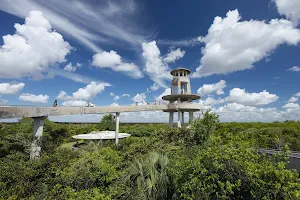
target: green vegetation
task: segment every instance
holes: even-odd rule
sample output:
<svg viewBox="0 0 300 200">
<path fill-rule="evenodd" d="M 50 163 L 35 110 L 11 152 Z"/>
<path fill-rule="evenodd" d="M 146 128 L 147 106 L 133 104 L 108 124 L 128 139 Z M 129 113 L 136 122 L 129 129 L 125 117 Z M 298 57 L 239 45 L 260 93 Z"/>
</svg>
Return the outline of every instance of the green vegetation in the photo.
<svg viewBox="0 0 300 200">
<path fill-rule="evenodd" d="M 112 115 L 105 116 L 99 124 L 58 124 L 45 120 L 42 144 L 43 151 L 40 160 L 29 160 L 28 148 L 32 138 L 33 123 L 31 119 L 22 119 L 19 124 L 0 124 L 0 199 L 127 199 L 142 199 L 149 200 L 160 199 L 295 199 L 300 199 L 300 178 L 296 171 L 286 169 L 288 150 L 300 150 L 300 122 L 291 121 L 268 123 L 219 123 L 218 117 L 214 113 L 206 112 L 201 119 L 197 119 L 192 122 L 190 128 L 172 129 L 168 128 L 167 124 L 151 124 L 121 125 L 120 132 L 132 133 L 132 137 L 121 139 L 117 149 L 113 141 L 106 141 L 101 144 L 90 142 L 78 150 L 72 150 L 71 145 L 77 142 L 70 137 L 76 134 L 82 134 L 97 130 L 114 130 L 114 119 Z M 281 148 L 284 153 L 271 157 L 259 154 L 257 148 Z"/>
</svg>

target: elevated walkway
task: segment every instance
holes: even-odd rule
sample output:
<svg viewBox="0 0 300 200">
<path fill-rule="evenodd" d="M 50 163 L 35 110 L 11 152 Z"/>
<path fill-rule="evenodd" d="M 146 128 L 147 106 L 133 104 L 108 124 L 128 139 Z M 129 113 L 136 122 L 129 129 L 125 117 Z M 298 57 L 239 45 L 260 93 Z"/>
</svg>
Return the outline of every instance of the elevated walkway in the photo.
<svg viewBox="0 0 300 200">
<path fill-rule="evenodd" d="M 289 163 L 287 167 L 289 169 L 296 169 L 299 174 L 300 172 L 300 152 L 296 151 L 291 151 L 289 155 Z M 264 153 L 269 156 L 278 154 L 278 153 L 282 152 L 282 151 L 275 149 L 260 149 L 258 150 L 260 153 Z"/>
<path fill-rule="evenodd" d="M 0 107 L 0 119 L 12 118 L 33 117 L 53 116 L 64 115 L 71 115 L 90 114 L 113 113 L 131 112 L 150 111 L 155 111 L 173 109 L 171 110 L 181 109 L 181 110 L 193 108 L 196 110 L 200 109 L 200 104 L 182 103 L 177 104 L 173 103 L 173 104 L 152 105 L 148 105 L 134 106 L 135 105 L 127 106 L 118 106 L 96 107 Z"/>
</svg>

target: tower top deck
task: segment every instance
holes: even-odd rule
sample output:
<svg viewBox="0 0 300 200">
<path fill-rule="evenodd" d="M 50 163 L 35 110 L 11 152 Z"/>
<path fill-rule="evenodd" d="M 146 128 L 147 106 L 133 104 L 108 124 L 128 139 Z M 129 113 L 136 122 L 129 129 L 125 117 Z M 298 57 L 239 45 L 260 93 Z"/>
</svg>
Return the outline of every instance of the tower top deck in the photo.
<svg viewBox="0 0 300 200">
<path fill-rule="evenodd" d="M 185 68 L 179 68 L 172 70 L 170 73 L 171 75 L 176 76 L 186 76 L 190 74 L 191 73 L 189 69 Z"/>
</svg>

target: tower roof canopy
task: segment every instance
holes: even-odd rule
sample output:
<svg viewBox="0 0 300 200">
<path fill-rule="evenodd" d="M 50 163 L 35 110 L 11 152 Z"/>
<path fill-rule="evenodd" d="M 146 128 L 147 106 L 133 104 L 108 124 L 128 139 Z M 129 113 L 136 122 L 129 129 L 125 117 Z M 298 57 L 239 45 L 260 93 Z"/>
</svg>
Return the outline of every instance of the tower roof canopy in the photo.
<svg viewBox="0 0 300 200">
<path fill-rule="evenodd" d="M 186 68 L 179 68 L 175 69 L 170 72 L 171 74 L 171 75 L 175 76 L 175 73 L 180 71 L 184 71 L 188 73 L 186 74 L 190 74 L 190 70 Z"/>
</svg>

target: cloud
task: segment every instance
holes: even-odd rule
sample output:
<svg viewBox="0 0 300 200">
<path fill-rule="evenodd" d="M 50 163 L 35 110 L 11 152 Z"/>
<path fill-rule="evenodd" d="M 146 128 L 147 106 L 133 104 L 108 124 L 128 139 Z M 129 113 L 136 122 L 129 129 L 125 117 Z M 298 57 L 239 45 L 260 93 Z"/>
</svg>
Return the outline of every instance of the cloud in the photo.
<svg viewBox="0 0 300 200">
<path fill-rule="evenodd" d="M 224 99 L 220 99 L 219 97 L 219 99 L 215 99 L 211 97 L 206 98 L 204 101 L 202 100 L 198 100 L 203 102 L 200 102 L 203 103 L 204 106 L 211 106 L 224 103 L 225 101 Z"/>
<path fill-rule="evenodd" d="M 89 77 L 74 73 L 75 72 L 68 72 L 58 68 L 51 68 L 47 69 L 47 72 L 52 74 L 54 76 L 59 76 L 73 81 L 81 83 L 88 84 L 92 82 L 102 82 L 99 80 L 97 80 Z"/>
<path fill-rule="evenodd" d="M 140 104 L 144 104 L 146 99 L 146 94 L 144 93 L 137 93 L 132 99 L 134 102 Z"/>
<path fill-rule="evenodd" d="M 151 79 L 161 87 L 167 87 L 165 83 L 165 80 L 171 80 L 172 76 L 170 75 L 170 71 L 168 66 L 167 63 L 163 62 L 162 57 L 161 57 L 159 48 L 157 46 L 155 41 L 151 41 L 153 42 L 146 43 L 142 43 L 143 55 L 144 58 L 146 63 L 145 66 L 144 71 L 148 74 Z"/>
<path fill-rule="evenodd" d="M 55 98 L 62 100 L 67 100 L 72 99 L 72 97 L 68 95 L 67 94 L 65 91 L 61 90 L 57 97 Z"/>
<path fill-rule="evenodd" d="M 287 70 L 288 71 L 300 72 L 300 67 L 296 66 L 293 67 Z"/>
<path fill-rule="evenodd" d="M 293 26 L 292 22 L 282 19 L 273 19 L 269 22 L 253 20 L 247 21 L 240 21 L 241 19 L 238 10 L 234 10 L 228 12 L 225 18 L 215 17 L 214 21 L 208 31 L 208 33 L 203 39 L 205 46 L 201 52 L 203 54 L 200 65 L 192 75 L 194 78 L 212 75 L 215 74 L 226 74 L 238 71 L 249 69 L 253 67 L 253 64 L 267 57 L 280 45 L 284 44 L 293 45 L 297 45 L 300 40 L 300 30 L 294 27 Z"/>
<path fill-rule="evenodd" d="M 110 92 L 110 96 L 115 96 L 114 93 Z"/>
<path fill-rule="evenodd" d="M 114 102 L 115 101 L 119 100 L 121 98 L 118 96 L 114 96 L 113 100 L 114 98 Z"/>
<path fill-rule="evenodd" d="M 289 103 L 293 103 L 298 101 L 300 99 L 296 97 L 291 97 L 288 101 Z"/>
<path fill-rule="evenodd" d="M 299 108 L 300 108 L 299 104 L 293 103 L 289 103 L 285 104 L 282 108 L 290 109 Z"/>
<path fill-rule="evenodd" d="M 166 88 L 163 93 L 159 95 L 159 96 L 155 98 L 156 100 L 157 101 L 161 103 L 168 103 L 168 101 L 163 100 L 162 97 L 168 95 L 172 94 L 171 93 L 171 88 Z"/>
<path fill-rule="evenodd" d="M 110 52 L 106 52 L 98 53 L 93 56 L 93 60 L 92 64 L 95 66 L 103 67 L 103 68 L 107 67 L 112 68 L 116 66 L 117 65 L 121 64 L 121 56 L 116 52 L 112 50 Z"/>
<path fill-rule="evenodd" d="M 120 105 L 116 102 L 115 102 L 111 104 L 109 105 L 111 106 L 118 106 Z"/>
<path fill-rule="evenodd" d="M 128 94 L 122 94 L 122 97 L 130 97 L 130 95 Z"/>
<path fill-rule="evenodd" d="M 75 72 L 78 68 L 82 67 L 82 64 L 78 63 L 77 64 L 73 66 L 71 62 L 65 66 L 63 70 L 70 72 Z"/>
<path fill-rule="evenodd" d="M 295 96 L 300 97 L 300 92 L 299 92 L 295 94 Z"/>
<path fill-rule="evenodd" d="M 300 22 L 300 1 L 298 0 L 274 0 L 276 4 L 279 14 L 284 15 L 289 19 L 293 21 L 295 24 L 299 24 Z"/>
<path fill-rule="evenodd" d="M 159 89 L 160 88 L 157 83 L 155 83 L 149 88 L 153 91 L 155 91 Z"/>
<path fill-rule="evenodd" d="M 24 88 L 25 84 L 23 83 L 18 83 L 14 84 L 10 83 L 0 83 L 0 94 L 15 94 L 19 92 Z"/>
<path fill-rule="evenodd" d="M 149 29 L 145 30 L 141 23 L 137 23 L 140 15 L 144 15 L 146 13 L 140 11 L 139 7 L 134 1 L 120 2 L 116 2 L 105 0 L 96 3 L 88 1 L 72 1 L 70 2 L 58 0 L 41 1 L 31 0 L 16 0 L 12 1 L 0 1 L 0 9 L 4 11 L 20 17 L 24 17 L 32 10 L 38 10 L 42 11 L 54 27 L 56 29 L 70 36 L 95 52 L 101 52 L 102 50 L 98 43 L 107 44 L 126 45 L 130 47 L 139 45 L 140 41 L 143 41 L 152 35 Z"/>
<path fill-rule="evenodd" d="M 79 88 L 78 91 L 74 92 L 72 98 L 75 99 L 79 99 L 88 100 L 92 99 L 100 93 L 104 91 L 105 87 L 110 86 L 110 84 L 106 83 L 101 83 L 91 82 L 91 83 L 87 85 L 87 86 L 83 88 Z"/>
<path fill-rule="evenodd" d="M 110 52 L 103 52 L 95 54 L 93 57 L 92 65 L 93 65 L 100 68 L 110 68 L 115 71 L 125 73 L 126 75 L 136 79 L 142 78 L 143 76 L 143 74 L 139 69 L 134 63 L 123 63 L 120 55 L 116 52 L 111 50 Z"/>
<path fill-rule="evenodd" d="M 41 78 L 43 73 L 48 67 L 58 63 L 65 62 L 66 55 L 70 53 L 71 47 L 68 42 L 64 41 L 62 35 L 57 32 L 52 30 L 49 21 L 44 16 L 42 12 L 36 11 L 31 11 L 25 20 L 25 24 L 15 24 L 16 33 L 13 35 L 7 35 L 3 36 L 3 44 L 0 50 L 0 57 L 1 63 L 0 74 L 0 78 L 10 78 L 33 77 L 34 79 Z"/>
<path fill-rule="evenodd" d="M 178 40 L 174 41 L 170 40 L 160 40 L 159 39 L 158 44 L 162 45 L 175 46 L 194 46 L 202 44 L 202 37 L 198 36 L 200 37 L 191 38 L 191 39 Z"/>
<path fill-rule="evenodd" d="M 80 88 L 70 96 L 64 91 L 62 89 L 56 98 L 62 100 L 71 100 L 66 104 L 72 103 L 74 100 L 74 104 L 77 104 L 81 105 L 80 102 L 82 103 L 83 102 L 78 100 L 85 100 L 87 101 L 92 99 L 96 96 L 101 93 L 105 90 L 105 87 L 111 86 L 110 84 L 106 83 L 102 83 L 90 82 L 86 87 L 82 88 Z"/>
<path fill-rule="evenodd" d="M 36 95 L 28 93 L 24 93 L 20 95 L 19 98 L 20 100 L 28 102 L 37 103 L 48 103 L 49 96 L 48 95 L 44 95 L 40 94 L 41 95 Z"/>
<path fill-rule="evenodd" d="M 87 106 L 88 103 L 86 101 L 80 100 L 69 100 L 64 102 L 63 101 L 62 106 L 66 106 L 66 107 L 70 106 L 77 107 L 82 107 Z"/>
<path fill-rule="evenodd" d="M 276 101 L 279 97 L 277 95 L 273 94 L 271 94 L 265 90 L 263 92 L 257 93 L 248 93 L 243 89 L 237 88 L 233 88 L 230 92 L 228 97 L 225 98 L 225 101 L 233 103 L 233 102 L 244 105 L 249 106 L 260 106 L 269 104 Z"/>
<path fill-rule="evenodd" d="M 226 86 L 226 81 L 222 80 L 221 79 L 218 83 L 212 84 L 205 84 L 197 90 L 197 93 L 202 96 L 208 95 L 214 93 L 218 94 L 216 95 L 220 95 L 224 94 L 224 91 L 223 90 Z"/>
<path fill-rule="evenodd" d="M 164 58 L 163 61 L 167 63 L 174 62 L 179 59 L 183 57 L 185 55 L 185 51 L 184 51 L 179 48 L 178 49 L 170 51 Z"/>
</svg>

